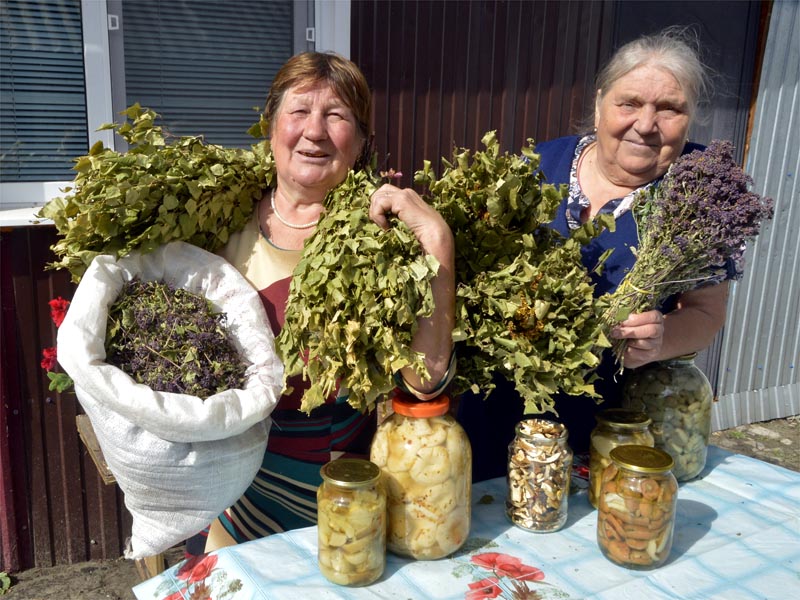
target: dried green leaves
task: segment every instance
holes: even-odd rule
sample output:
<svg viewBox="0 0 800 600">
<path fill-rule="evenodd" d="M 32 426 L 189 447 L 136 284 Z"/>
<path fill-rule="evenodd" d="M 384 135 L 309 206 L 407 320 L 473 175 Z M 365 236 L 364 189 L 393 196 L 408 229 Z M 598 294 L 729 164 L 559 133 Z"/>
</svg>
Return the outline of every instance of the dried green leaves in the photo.
<svg viewBox="0 0 800 600">
<path fill-rule="evenodd" d="M 77 159 L 74 168 L 77 174 L 66 196 L 54 199 L 43 207 L 38 216 L 53 219 L 60 238 L 52 248 L 59 260 L 51 267 L 68 269 L 76 282 L 97 254 L 126 255 L 133 250 L 149 251 L 170 241 L 183 240 L 210 251 L 216 250 L 227 241 L 229 234 L 242 228 L 251 214 L 255 202 L 271 184 L 273 176 L 272 160 L 264 143 L 253 146 L 251 150 L 233 149 L 207 144 L 199 137 L 185 137 L 167 141 L 161 127 L 154 125 L 157 114 L 136 104 L 124 111 L 129 120 L 120 125 L 105 125 L 102 129 L 113 129 L 129 143 L 130 148 L 125 154 L 111 150 L 97 142 L 87 155 Z"/>
<path fill-rule="evenodd" d="M 438 270 L 438 264 L 431 256 L 424 256 L 414 235 L 400 222 L 385 232 L 368 218 L 369 198 L 377 185 L 366 172 L 350 173 L 346 180 L 331 192 L 326 200 L 326 211 L 313 236 L 307 241 L 302 260 L 294 271 L 283 330 L 276 340 L 276 347 L 285 364 L 285 377 L 302 373 L 311 383 L 302 400 L 302 410 L 310 412 L 339 387 L 347 389 L 350 404 L 364 412 L 374 408 L 376 400 L 395 386 L 394 373 L 410 364 L 420 373 L 426 373 L 422 357 L 410 349 L 418 318 L 432 314 L 433 302 L 430 281 Z"/>
<path fill-rule="evenodd" d="M 493 387 L 492 374 L 497 371 L 512 381 L 526 403 L 526 412 L 537 413 L 552 408 L 552 397 L 559 389 L 571 394 L 594 394 L 591 372 L 599 363 L 598 348 L 608 346 L 593 295 L 593 287 L 580 259 L 581 246 L 611 222 L 607 219 L 585 225 L 565 240 L 549 227 L 565 191 L 545 183 L 538 169 L 539 159 L 530 140 L 520 155 L 500 154 L 494 131 L 483 137 L 484 151 L 458 151 L 438 180 L 427 165 L 415 178 L 429 188 L 434 204 L 453 230 L 456 242 L 457 322 L 454 339 L 458 344 L 458 372 L 455 383 L 456 391 L 489 392 Z"/>
</svg>

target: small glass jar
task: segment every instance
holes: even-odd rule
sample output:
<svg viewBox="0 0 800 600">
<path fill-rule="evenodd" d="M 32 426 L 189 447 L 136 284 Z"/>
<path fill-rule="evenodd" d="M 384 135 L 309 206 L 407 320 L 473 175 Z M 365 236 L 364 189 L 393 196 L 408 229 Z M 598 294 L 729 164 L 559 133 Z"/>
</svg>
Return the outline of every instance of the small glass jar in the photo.
<svg viewBox="0 0 800 600">
<path fill-rule="evenodd" d="M 434 560 L 451 554 L 460 548 L 468 537 L 471 521 L 471 483 L 472 455 L 469 440 L 464 430 L 448 412 L 450 400 L 445 395 L 429 401 L 420 401 L 396 390 L 392 399 L 393 414 L 379 425 L 372 443 L 370 457 L 383 471 L 387 487 L 387 549 L 396 554 L 420 560 Z"/>
<path fill-rule="evenodd" d="M 678 483 L 671 470 L 674 462 L 669 454 L 660 449 L 637 445 L 626 445 L 611 449 L 610 456 L 612 462 L 602 473 L 597 522 L 597 541 L 602 552 L 609 560 L 627 568 L 641 570 L 656 568 L 665 562 L 671 550 L 676 512 Z"/>
<path fill-rule="evenodd" d="M 646 365 L 635 370 L 630 374 L 623 390 L 623 403 L 625 407 L 645 411 L 652 420 L 651 428 L 655 441 L 655 447 L 667 451 L 675 461 L 674 474 L 678 481 L 687 481 L 697 476 L 705 466 L 711 426 L 711 409 L 713 398 L 713 391 L 706 376 L 694 363 L 695 353 L 685 356 Z"/>
<path fill-rule="evenodd" d="M 590 437 L 589 467 L 590 479 L 588 494 L 590 503 L 596 508 L 600 490 L 601 476 L 602 472 L 611 462 L 609 454 L 613 448 L 623 445 L 637 445 L 654 446 L 654 437 L 649 428 L 652 421 L 645 412 L 621 408 L 611 408 L 602 411 L 596 415 L 597 424 Z"/>
<path fill-rule="evenodd" d="M 515 437 L 509 446 L 508 479 L 508 493 L 506 501 L 506 516 L 516 525 L 531 532 L 547 532 L 559 530 L 565 524 L 568 514 L 568 502 L 573 454 L 567 443 L 568 431 L 563 424 L 544 419 L 526 419 L 517 424 Z"/>
<path fill-rule="evenodd" d="M 323 482 L 317 491 L 318 513 L 318 562 L 320 570 L 327 579 L 336 584 L 348 586 L 365 586 L 377 580 L 384 572 L 386 557 L 386 495 L 381 481 L 381 470 L 368 460 L 343 458 L 332 461 L 323 466 L 320 472 Z"/>
</svg>

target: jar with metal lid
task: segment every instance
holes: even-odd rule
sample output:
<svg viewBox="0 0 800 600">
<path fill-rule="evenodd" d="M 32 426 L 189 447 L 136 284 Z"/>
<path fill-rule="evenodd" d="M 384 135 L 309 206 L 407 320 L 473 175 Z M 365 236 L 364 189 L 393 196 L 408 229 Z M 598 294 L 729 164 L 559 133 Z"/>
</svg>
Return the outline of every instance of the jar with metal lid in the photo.
<svg viewBox="0 0 800 600">
<path fill-rule="evenodd" d="M 705 466 L 711 426 L 711 409 L 713 398 L 713 392 L 707 377 L 694 363 L 695 353 L 685 356 L 646 365 L 635 370 L 630 374 L 623 390 L 623 403 L 626 407 L 645 411 L 652 420 L 651 430 L 654 436 L 655 446 L 668 452 L 675 461 L 674 474 L 678 481 L 687 481 L 697 476 Z"/>
<path fill-rule="evenodd" d="M 672 457 L 663 450 L 642 445 L 626 445 L 611 449 L 610 456 L 612 463 L 602 472 L 597 521 L 597 538 L 600 549 L 609 560 L 627 568 L 642 570 L 658 567 L 665 562 L 671 550 L 676 512 L 678 483 L 671 470 L 674 464 Z"/>
<path fill-rule="evenodd" d="M 544 419 L 526 419 L 517 424 L 515 437 L 509 445 L 508 480 L 508 493 L 506 501 L 506 516 L 516 525 L 531 532 L 547 532 L 559 530 L 565 524 L 568 514 L 568 502 L 573 454 L 567 443 L 568 431 L 563 424 Z"/>
<path fill-rule="evenodd" d="M 398 390 L 393 393 L 392 404 L 393 414 L 379 425 L 371 446 L 370 459 L 382 469 L 387 487 L 387 549 L 396 554 L 422 560 L 437 559 L 453 553 L 463 545 L 469 534 L 471 519 L 471 478 L 472 456 L 469 440 L 464 430 L 448 412 L 450 399 L 443 395 L 429 401 L 420 401 Z"/>
<path fill-rule="evenodd" d="M 602 411 L 596 415 L 597 424 L 590 437 L 589 466 L 590 483 L 588 493 L 590 503 L 596 508 L 600 489 L 600 478 L 603 471 L 611 462 L 609 454 L 613 448 L 623 445 L 637 445 L 654 446 L 654 438 L 649 428 L 652 421 L 645 412 L 622 408 L 610 408 Z"/>
<path fill-rule="evenodd" d="M 317 491 L 318 513 L 318 562 L 320 570 L 327 579 L 336 584 L 348 586 L 365 586 L 377 580 L 384 572 L 386 557 L 386 496 L 379 467 L 367 460 L 343 458 L 326 463 L 320 471 L 323 481 Z"/>
</svg>

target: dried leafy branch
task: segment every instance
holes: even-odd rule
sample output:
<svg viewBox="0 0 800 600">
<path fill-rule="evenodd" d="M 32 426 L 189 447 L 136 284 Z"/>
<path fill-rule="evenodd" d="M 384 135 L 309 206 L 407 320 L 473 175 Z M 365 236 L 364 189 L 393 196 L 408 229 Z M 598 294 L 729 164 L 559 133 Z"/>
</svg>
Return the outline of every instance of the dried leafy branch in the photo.
<svg viewBox="0 0 800 600">
<path fill-rule="evenodd" d="M 150 251 L 173 240 L 182 240 L 213 252 L 225 244 L 230 234 L 242 228 L 249 219 L 255 203 L 272 183 L 274 169 L 266 142 L 255 145 L 249 150 L 206 144 L 201 137 L 184 137 L 171 139 L 155 121 L 159 115 L 136 104 L 123 112 L 129 120 L 119 125 L 106 124 L 100 129 L 113 129 L 129 144 L 129 150 L 123 153 L 106 148 L 98 141 L 86 155 L 78 158 L 73 168 L 77 173 L 72 185 L 64 190 L 67 194 L 47 203 L 37 216 L 52 219 L 60 237 L 52 249 L 59 260 L 49 266 L 69 269 L 76 282 L 97 254 L 127 255 L 133 250 Z"/>
</svg>

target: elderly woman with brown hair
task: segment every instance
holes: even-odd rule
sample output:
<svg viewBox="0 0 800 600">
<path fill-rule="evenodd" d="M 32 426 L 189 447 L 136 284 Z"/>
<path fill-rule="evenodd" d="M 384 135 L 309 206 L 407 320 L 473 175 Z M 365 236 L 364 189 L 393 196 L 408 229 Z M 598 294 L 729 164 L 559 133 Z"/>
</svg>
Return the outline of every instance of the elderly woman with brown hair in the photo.
<svg viewBox="0 0 800 600">
<path fill-rule="evenodd" d="M 355 64 L 334 54 L 310 52 L 294 56 L 278 72 L 269 91 L 265 111 L 276 168 L 276 184 L 258 203 L 251 224 L 231 238 L 221 252 L 259 290 L 274 333 L 278 334 L 283 324 L 291 276 L 301 257 L 304 241 L 312 235 L 324 209 L 323 202 L 328 192 L 344 180 L 350 169 L 362 167 L 369 156 L 368 138 L 371 119 L 371 94 L 364 76 Z M 241 499 L 212 524 L 206 550 L 316 523 L 316 490 L 321 481 L 319 471 L 323 464 L 344 454 L 367 455 L 375 426 L 375 415 L 362 414 L 348 405 L 345 397 L 332 397 L 308 416 L 298 410 L 306 384 L 298 376 L 287 382 L 294 390 L 281 398 L 271 417 L 273 422 L 262 469 Z M 435 305 L 434 315 L 421 320 L 411 348 L 423 354 L 431 380 L 422 380 L 410 367 L 400 373 L 408 391 L 423 397 L 444 387 L 450 369 L 454 315 L 454 253 L 452 233 L 442 218 L 413 191 L 385 184 L 371 197 L 370 219 L 385 228 L 390 226 L 386 215 L 393 214 L 413 232 L 424 250 L 437 258 L 441 268 L 432 283 Z"/>
<path fill-rule="evenodd" d="M 638 244 L 637 227 L 630 209 L 634 195 L 646 187 L 656 185 L 677 157 L 701 147 L 688 142 L 688 132 L 701 98 L 707 93 L 708 76 L 694 48 L 681 31 L 669 29 L 658 34 L 641 37 L 621 47 L 597 76 L 592 132 L 548 141 L 536 146 L 541 158 L 540 168 L 550 184 L 568 184 L 569 193 L 560 206 L 552 226 L 565 235 L 598 214 L 609 213 L 615 217 L 616 231 L 605 231 L 583 250 L 583 263 L 591 270 L 605 250 L 613 250 L 601 273 L 594 275 L 596 296 L 615 290 L 637 259 L 632 251 Z M 724 323 L 728 288 L 727 280 L 736 276 L 736 265 L 725 265 L 715 284 L 699 287 L 671 299 L 659 309 L 632 315 L 612 330 L 612 337 L 628 339 L 623 365 L 629 368 L 706 349 Z M 522 404 L 509 382 L 498 381 L 498 387 L 485 402 L 470 395 L 461 399 L 459 417 L 473 442 L 475 480 L 504 475 L 506 467 L 506 448 L 513 436 L 513 427 L 522 415 Z M 568 427 L 570 444 L 576 452 L 586 452 L 597 409 L 620 405 L 623 377 L 617 377 L 614 357 L 607 351 L 598 372 L 601 379 L 594 385 L 604 402 L 598 406 L 592 398 L 563 396 L 556 401 L 557 418 Z"/>
</svg>

